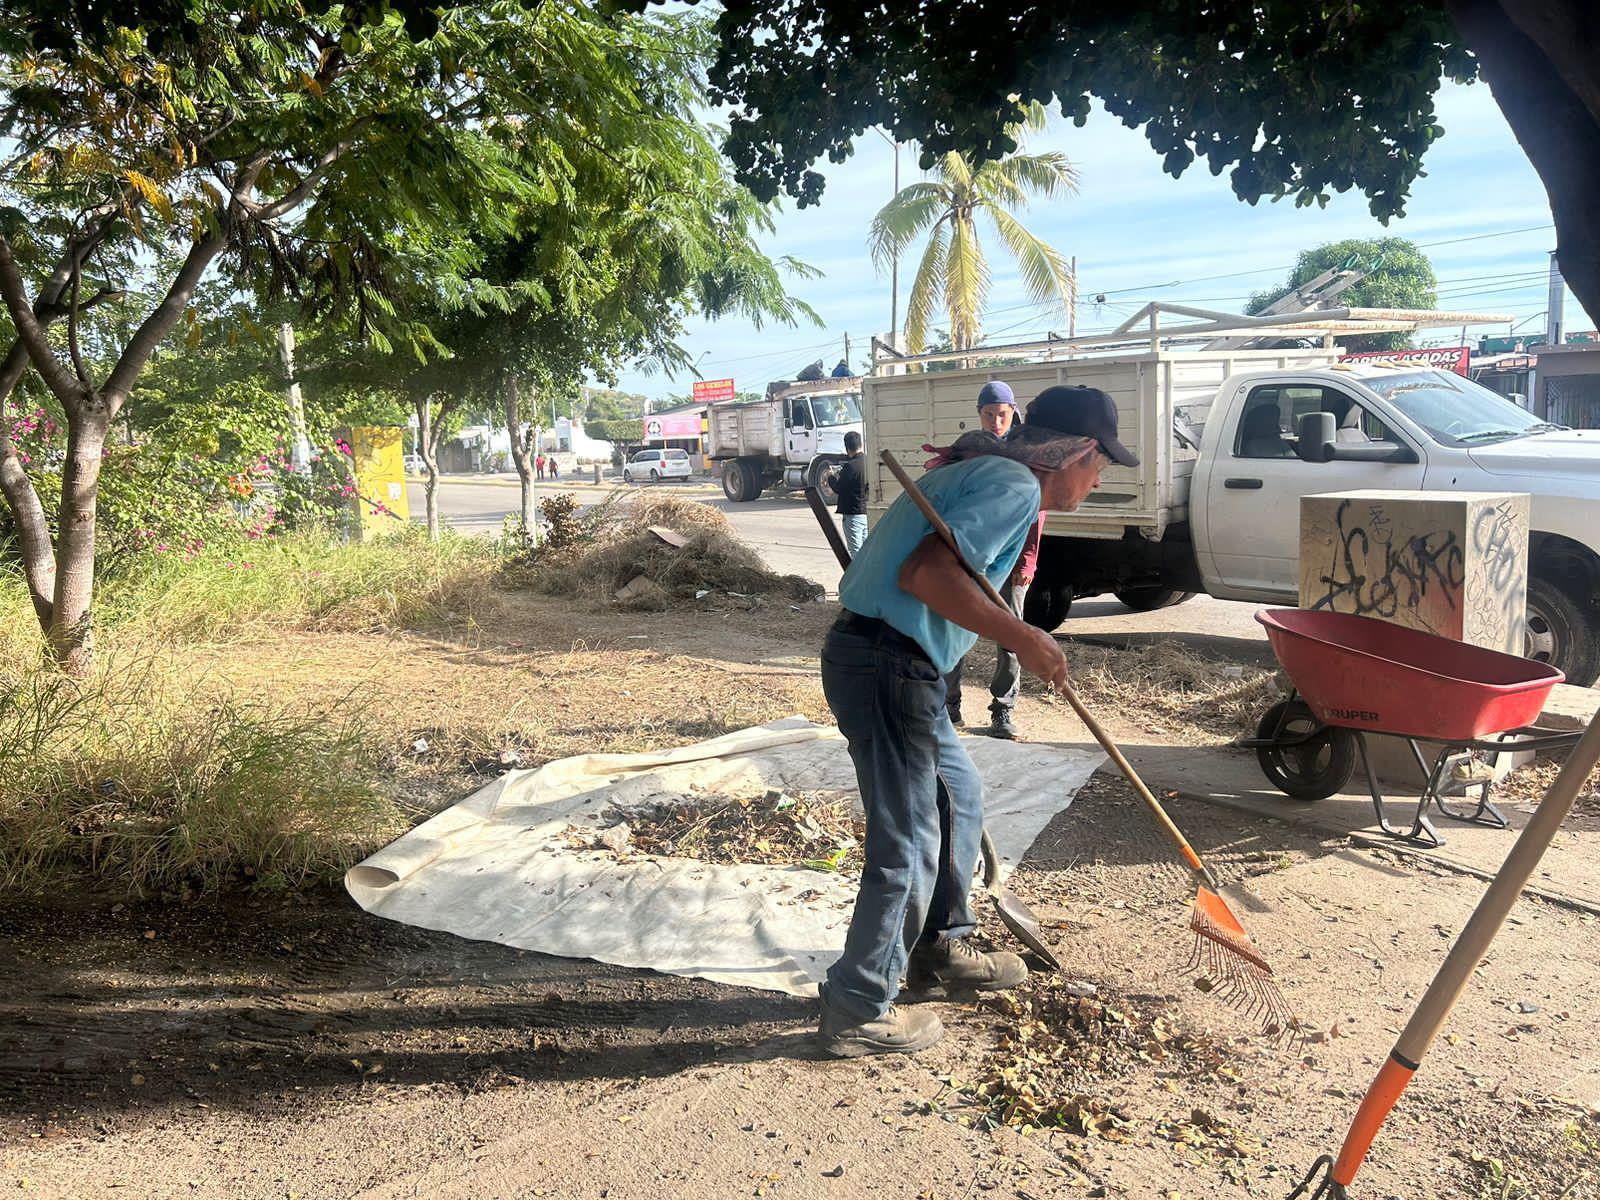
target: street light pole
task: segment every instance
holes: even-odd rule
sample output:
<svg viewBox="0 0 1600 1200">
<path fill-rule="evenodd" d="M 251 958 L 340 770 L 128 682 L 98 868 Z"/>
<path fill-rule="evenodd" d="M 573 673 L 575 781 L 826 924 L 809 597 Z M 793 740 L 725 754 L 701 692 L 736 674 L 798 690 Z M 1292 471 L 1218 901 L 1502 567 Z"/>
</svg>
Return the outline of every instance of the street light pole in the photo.
<svg viewBox="0 0 1600 1200">
<path fill-rule="evenodd" d="M 891 341 L 898 347 L 899 343 L 898 308 L 898 251 L 891 258 L 891 320 L 890 331 Z M 875 131 L 890 144 L 893 150 L 893 189 L 891 200 L 898 195 L 900 188 L 899 157 L 900 142 L 879 128 Z"/>
</svg>

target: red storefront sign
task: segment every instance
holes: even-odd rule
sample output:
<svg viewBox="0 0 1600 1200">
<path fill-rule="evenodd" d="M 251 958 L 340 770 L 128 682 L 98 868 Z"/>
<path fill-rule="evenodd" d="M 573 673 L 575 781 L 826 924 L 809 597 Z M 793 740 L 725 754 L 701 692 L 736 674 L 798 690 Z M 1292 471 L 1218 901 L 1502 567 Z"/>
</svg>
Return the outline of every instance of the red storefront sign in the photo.
<svg viewBox="0 0 1600 1200">
<path fill-rule="evenodd" d="M 735 398 L 735 381 L 731 378 L 714 380 L 702 380 L 692 383 L 692 399 L 698 403 L 715 403 L 729 401 Z"/>
<path fill-rule="evenodd" d="M 1467 376 L 1470 352 L 1467 346 L 1458 347 L 1359 352 L 1342 355 L 1340 362 L 1400 361 L 1424 363 L 1428 366 L 1452 371 L 1463 376 Z"/>
</svg>

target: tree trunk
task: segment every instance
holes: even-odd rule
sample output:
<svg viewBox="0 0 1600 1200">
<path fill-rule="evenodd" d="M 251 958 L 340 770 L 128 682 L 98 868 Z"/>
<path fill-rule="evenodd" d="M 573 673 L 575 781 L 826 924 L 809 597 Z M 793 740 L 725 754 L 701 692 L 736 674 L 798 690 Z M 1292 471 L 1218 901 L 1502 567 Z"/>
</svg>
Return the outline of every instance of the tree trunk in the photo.
<svg viewBox="0 0 1600 1200">
<path fill-rule="evenodd" d="M 1563 53 L 1536 43 L 1525 31 L 1579 25 L 1580 7 L 1585 11 L 1590 0 L 1519 0 L 1519 18 L 1514 22 L 1504 5 L 1491 0 L 1449 0 L 1448 10 L 1467 47 L 1477 56 L 1482 74 L 1515 135 L 1546 188 L 1557 232 L 1557 257 L 1563 276 L 1592 319 L 1600 320 L 1600 172 L 1600 117 L 1585 103 L 1583 95 L 1561 71 Z M 1600 68 L 1592 57 L 1584 57 L 1588 92 L 1594 92 L 1593 76 Z"/>
<path fill-rule="evenodd" d="M 425 506 L 427 531 L 430 542 L 438 542 L 441 533 L 437 497 L 437 473 L 435 450 L 436 436 L 432 414 L 432 397 L 420 397 L 414 402 L 418 420 L 418 437 L 417 448 L 427 470 L 425 482 Z"/>
<path fill-rule="evenodd" d="M 520 408 L 520 397 L 516 378 L 507 377 L 504 393 L 504 412 L 506 427 L 510 441 L 512 458 L 519 477 L 520 489 L 522 534 L 531 544 L 537 545 L 537 515 L 535 510 L 532 456 L 521 433 Z"/>
<path fill-rule="evenodd" d="M 93 659 L 92 605 L 94 586 L 98 484 L 108 427 L 107 413 L 98 405 L 96 411 L 84 414 L 70 425 L 66 458 L 62 470 L 62 487 L 53 611 L 48 636 L 53 656 L 68 674 L 81 676 L 88 673 Z"/>
<path fill-rule="evenodd" d="M 56 571 L 55 554 L 43 505 L 17 454 L 11 439 L 14 424 L 5 414 L 5 406 L 29 364 L 27 352 L 19 339 L 0 365 L 0 488 L 13 515 L 26 582 L 41 630 L 47 633 L 51 625 Z"/>
</svg>

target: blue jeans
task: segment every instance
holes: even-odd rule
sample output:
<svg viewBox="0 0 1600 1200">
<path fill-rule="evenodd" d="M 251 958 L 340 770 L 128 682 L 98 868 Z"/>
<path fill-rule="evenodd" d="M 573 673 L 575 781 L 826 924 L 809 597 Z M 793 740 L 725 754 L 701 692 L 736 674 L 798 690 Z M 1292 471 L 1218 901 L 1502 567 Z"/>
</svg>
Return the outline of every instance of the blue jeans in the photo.
<svg viewBox="0 0 1600 1200">
<path fill-rule="evenodd" d="M 852 558 L 859 552 L 868 535 L 868 524 L 866 515 L 843 515 L 841 519 L 845 544 Z"/>
<path fill-rule="evenodd" d="M 842 957 L 829 970 L 821 993 L 828 1008 L 865 1022 L 879 1017 L 894 999 L 910 952 L 919 939 L 967 936 L 977 925 L 968 903 L 982 832 L 982 779 L 958 739 L 945 708 L 945 686 L 939 672 L 917 644 L 884 623 L 845 613 L 828 634 L 822 650 L 822 679 L 826 698 L 848 743 L 866 815 L 865 866 Z"/>
</svg>

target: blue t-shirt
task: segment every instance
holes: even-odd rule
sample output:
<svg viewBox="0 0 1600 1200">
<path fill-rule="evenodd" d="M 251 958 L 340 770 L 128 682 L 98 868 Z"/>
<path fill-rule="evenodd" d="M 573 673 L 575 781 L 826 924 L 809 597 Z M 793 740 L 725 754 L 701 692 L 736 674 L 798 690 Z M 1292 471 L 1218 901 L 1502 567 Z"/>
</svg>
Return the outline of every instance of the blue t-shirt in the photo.
<svg viewBox="0 0 1600 1200">
<path fill-rule="evenodd" d="M 998 588 L 1011 573 L 1040 509 L 1040 489 L 1032 472 L 1018 462 L 996 456 L 983 456 L 931 470 L 918 481 L 920 488 L 954 534 L 965 558 Z M 841 579 L 840 600 L 847 609 L 862 616 L 879 618 L 918 643 L 941 673 L 948 672 L 974 646 L 978 635 L 944 619 L 898 586 L 900 568 L 932 528 L 908 496 L 902 495 L 888 508 Z"/>
</svg>

